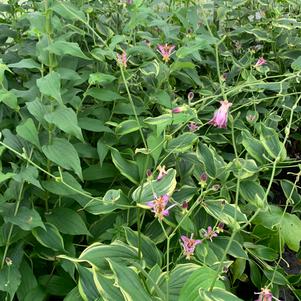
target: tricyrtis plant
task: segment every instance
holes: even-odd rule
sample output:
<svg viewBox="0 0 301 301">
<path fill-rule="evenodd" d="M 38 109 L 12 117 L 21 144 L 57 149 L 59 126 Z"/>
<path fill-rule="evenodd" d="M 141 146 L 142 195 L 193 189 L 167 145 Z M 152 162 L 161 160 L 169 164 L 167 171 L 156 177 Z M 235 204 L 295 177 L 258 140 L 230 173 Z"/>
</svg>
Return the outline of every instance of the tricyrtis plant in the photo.
<svg viewBox="0 0 301 301">
<path fill-rule="evenodd" d="M 0 237 L 0 300 L 134 300 L 229 300 L 300 300 L 300 246 L 301 234 L 300 205 L 301 148 L 300 143 L 301 112 L 300 99 L 301 62 L 300 37 L 300 6 L 298 1 L 172 1 L 58 1 L 54 0 L 26 1 L 9 0 L 1 4 L 0 29 L 1 52 L 0 73 L 1 154 Z"/>
</svg>

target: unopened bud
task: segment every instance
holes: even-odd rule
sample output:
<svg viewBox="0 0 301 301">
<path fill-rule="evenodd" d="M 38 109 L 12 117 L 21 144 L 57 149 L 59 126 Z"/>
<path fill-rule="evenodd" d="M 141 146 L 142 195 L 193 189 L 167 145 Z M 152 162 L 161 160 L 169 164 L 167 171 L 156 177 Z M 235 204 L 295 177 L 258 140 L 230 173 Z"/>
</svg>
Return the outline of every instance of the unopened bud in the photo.
<svg viewBox="0 0 301 301">
<path fill-rule="evenodd" d="M 191 92 L 189 92 L 187 96 L 188 100 L 189 101 L 193 100 L 194 96 L 194 94 L 191 90 Z"/>
</svg>

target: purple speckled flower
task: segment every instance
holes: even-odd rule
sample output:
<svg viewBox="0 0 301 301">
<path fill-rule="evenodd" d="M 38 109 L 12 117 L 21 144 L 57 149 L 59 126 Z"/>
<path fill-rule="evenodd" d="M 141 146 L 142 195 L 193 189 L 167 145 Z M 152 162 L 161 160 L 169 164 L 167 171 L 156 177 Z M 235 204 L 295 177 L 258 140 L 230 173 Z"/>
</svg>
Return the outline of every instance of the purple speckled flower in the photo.
<svg viewBox="0 0 301 301">
<path fill-rule="evenodd" d="M 254 66 L 254 67 L 258 67 L 266 64 L 268 62 L 262 57 L 260 57 L 257 61 L 255 65 Z"/>
<path fill-rule="evenodd" d="M 208 123 L 219 128 L 226 128 L 227 126 L 228 113 L 229 109 L 232 105 L 233 104 L 229 102 L 226 100 L 222 100 L 224 101 L 220 101 L 221 106 L 220 107 L 217 111 L 215 111 L 213 118 Z"/>
<path fill-rule="evenodd" d="M 266 288 L 262 288 L 261 291 L 262 292 L 254 293 L 259 295 L 258 299 L 254 300 L 257 301 L 272 301 L 273 297 L 273 296 L 270 290 Z"/>
<path fill-rule="evenodd" d="M 199 126 L 194 122 L 190 122 L 188 126 L 190 132 L 194 132 L 198 130 L 199 128 Z"/>
<path fill-rule="evenodd" d="M 162 56 L 164 61 L 167 62 L 170 60 L 170 57 L 172 53 L 175 48 L 175 45 L 171 45 L 165 44 L 166 45 L 161 44 L 163 45 L 158 45 L 158 50 Z"/>
<path fill-rule="evenodd" d="M 164 217 L 169 215 L 169 211 L 168 207 L 166 210 L 166 206 L 169 200 L 169 196 L 166 194 L 158 197 L 156 195 L 155 198 L 153 201 L 147 202 L 147 206 L 149 206 L 150 207 L 152 212 L 155 213 L 155 217 L 156 217 L 160 220 L 162 220 Z"/>
<path fill-rule="evenodd" d="M 209 239 L 212 243 L 212 238 L 215 237 L 219 236 L 218 235 L 217 232 L 213 230 L 211 226 L 208 226 L 207 231 L 205 231 L 204 236 L 204 238 Z"/>
<path fill-rule="evenodd" d="M 186 259 L 189 259 L 194 255 L 195 247 L 202 242 L 201 240 L 197 240 L 193 239 L 193 235 L 192 233 L 190 238 L 186 236 L 182 235 L 181 238 L 182 242 L 181 244 L 183 248 L 183 252 L 186 257 Z"/>
</svg>

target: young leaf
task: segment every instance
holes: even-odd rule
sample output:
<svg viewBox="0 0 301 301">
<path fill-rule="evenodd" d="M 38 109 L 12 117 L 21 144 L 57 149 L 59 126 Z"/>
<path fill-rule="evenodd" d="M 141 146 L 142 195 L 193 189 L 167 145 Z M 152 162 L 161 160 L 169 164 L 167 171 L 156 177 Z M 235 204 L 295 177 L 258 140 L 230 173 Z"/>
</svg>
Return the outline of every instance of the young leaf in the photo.
<svg viewBox="0 0 301 301">
<path fill-rule="evenodd" d="M 54 138 L 52 142 L 52 144 L 42 146 L 42 149 L 47 158 L 55 163 L 68 170 L 72 170 L 78 175 L 81 180 L 82 178 L 82 172 L 80 164 L 80 160 L 76 151 L 74 147 L 70 142 L 63 138 Z"/>
</svg>

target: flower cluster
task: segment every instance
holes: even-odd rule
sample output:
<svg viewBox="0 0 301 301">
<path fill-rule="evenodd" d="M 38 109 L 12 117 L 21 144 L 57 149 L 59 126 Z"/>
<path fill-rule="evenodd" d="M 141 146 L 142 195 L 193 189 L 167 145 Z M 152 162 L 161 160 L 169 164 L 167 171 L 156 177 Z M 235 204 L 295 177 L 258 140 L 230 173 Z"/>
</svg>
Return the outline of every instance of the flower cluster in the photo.
<svg viewBox="0 0 301 301">
<path fill-rule="evenodd" d="M 127 67 L 127 55 L 125 51 L 123 51 L 122 54 L 117 54 L 117 60 L 119 64 L 125 68 Z"/>
<path fill-rule="evenodd" d="M 272 299 L 279 300 L 275 298 L 270 290 L 271 289 L 266 288 L 262 288 L 261 291 L 262 292 L 254 293 L 259 295 L 257 300 L 254 301 L 272 301 Z"/>
</svg>

